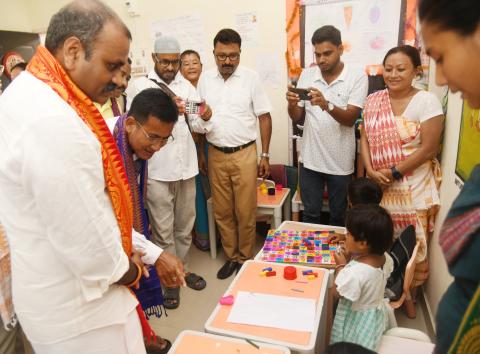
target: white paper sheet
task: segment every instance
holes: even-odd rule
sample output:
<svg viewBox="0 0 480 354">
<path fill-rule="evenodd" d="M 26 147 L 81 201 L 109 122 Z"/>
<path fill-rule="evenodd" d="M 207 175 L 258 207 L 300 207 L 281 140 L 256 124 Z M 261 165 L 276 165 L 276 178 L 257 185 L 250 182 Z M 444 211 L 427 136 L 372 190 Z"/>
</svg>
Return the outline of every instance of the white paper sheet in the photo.
<svg viewBox="0 0 480 354">
<path fill-rule="evenodd" d="M 245 13 L 241 13 L 236 15 L 236 31 L 240 34 L 242 41 L 242 47 L 254 47 L 258 46 L 258 19 L 255 12 L 247 12 Z"/>
<path fill-rule="evenodd" d="M 265 85 L 274 88 L 278 88 L 280 85 L 280 62 L 277 55 L 271 54 L 258 54 L 256 60 L 256 70 L 260 77 L 261 82 Z"/>
<path fill-rule="evenodd" d="M 205 42 L 205 36 L 204 23 L 202 17 L 198 14 L 192 14 L 179 17 L 154 21 L 151 25 L 151 34 L 153 39 L 155 39 L 162 35 L 169 35 L 174 37 L 179 41 L 182 51 L 189 49 L 197 50 L 202 58 L 205 56 L 204 48 L 203 46 Z"/>
<path fill-rule="evenodd" d="M 308 299 L 293 297 L 270 295 L 258 293 L 244 292 L 238 292 L 227 322 L 252 325 L 284 329 L 296 331 L 302 331 L 313 332 L 315 325 L 315 301 L 312 299 Z"/>
<path fill-rule="evenodd" d="M 305 67 L 315 62 L 311 38 L 315 30 L 325 25 L 333 25 L 340 30 L 344 49 L 342 60 L 346 63 L 364 68 L 368 65 L 381 64 L 383 57 L 388 49 L 397 46 L 400 21 L 401 0 L 371 0 L 367 1 L 359 0 L 309 0 L 304 3 L 308 5 L 305 10 L 305 49 L 304 53 Z"/>
</svg>

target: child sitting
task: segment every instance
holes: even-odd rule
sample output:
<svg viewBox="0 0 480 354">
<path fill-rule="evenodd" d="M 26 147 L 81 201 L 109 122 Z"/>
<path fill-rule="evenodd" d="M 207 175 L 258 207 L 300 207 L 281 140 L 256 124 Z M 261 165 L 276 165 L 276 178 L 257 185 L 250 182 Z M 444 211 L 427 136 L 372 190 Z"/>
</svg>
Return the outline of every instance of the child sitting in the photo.
<svg viewBox="0 0 480 354">
<path fill-rule="evenodd" d="M 335 281 L 336 289 L 340 298 L 335 318 L 332 332 L 331 343 L 344 342 L 354 343 L 371 350 L 376 351 L 383 333 L 388 328 L 388 304 L 383 300 L 386 282 L 393 268 L 393 261 L 385 252 L 390 248 L 393 238 L 393 222 L 387 211 L 378 205 L 370 204 L 368 205 L 357 205 L 347 212 L 346 224 L 347 232 L 345 244 L 346 252 L 336 254 L 335 259 L 337 264 Z"/>
<path fill-rule="evenodd" d="M 348 184 L 348 191 L 347 195 L 349 208 L 359 204 L 374 204 L 379 205 L 381 201 L 383 196 L 383 192 L 380 186 L 376 182 L 371 179 L 365 177 L 361 177 L 353 180 Z"/>
<path fill-rule="evenodd" d="M 348 201 L 348 207 L 351 208 L 356 205 L 361 204 L 374 204 L 379 205 L 381 201 L 383 196 L 383 192 L 380 186 L 376 182 L 371 179 L 364 177 L 353 179 L 348 185 L 347 197 Z M 345 240 L 345 236 L 340 234 L 335 233 L 329 237 L 328 241 L 333 243 L 343 241 Z"/>
</svg>

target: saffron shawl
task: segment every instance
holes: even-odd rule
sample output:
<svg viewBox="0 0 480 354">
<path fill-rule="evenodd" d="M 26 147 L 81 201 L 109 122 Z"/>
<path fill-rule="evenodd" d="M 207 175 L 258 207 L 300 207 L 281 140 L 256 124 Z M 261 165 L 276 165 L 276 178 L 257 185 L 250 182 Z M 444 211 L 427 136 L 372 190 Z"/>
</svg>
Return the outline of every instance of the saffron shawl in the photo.
<svg viewBox="0 0 480 354">
<path fill-rule="evenodd" d="M 5 231 L 0 223 L 0 317 L 6 330 L 9 330 L 15 326 L 17 321 L 14 311 L 12 299 L 11 270 L 10 252 L 8 243 L 5 232 Z"/>
</svg>

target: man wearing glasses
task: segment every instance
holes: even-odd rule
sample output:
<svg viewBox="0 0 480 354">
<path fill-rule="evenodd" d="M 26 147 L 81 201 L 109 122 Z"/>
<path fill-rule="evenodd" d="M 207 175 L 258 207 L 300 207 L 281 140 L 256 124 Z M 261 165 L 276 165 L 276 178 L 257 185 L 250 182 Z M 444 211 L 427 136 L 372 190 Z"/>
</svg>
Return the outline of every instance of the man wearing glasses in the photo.
<svg viewBox="0 0 480 354">
<path fill-rule="evenodd" d="M 237 32 L 231 29 L 221 29 L 214 39 L 214 54 L 217 67 L 202 74 L 198 86 L 200 97 L 211 105 L 213 112 L 211 119 L 201 117 L 196 119 L 203 130 L 209 143 L 208 170 L 211 185 L 215 219 L 221 234 L 222 244 L 227 260 L 216 275 L 220 279 L 226 279 L 239 269 L 244 262 L 253 257 L 256 231 L 256 176 L 266 178 L 269 174 L 269 147 L 272 126 L 270 113 L 271 105 L 267 96 L 261 85 L 257 73 L 240 65 L 241 37 Z M 262 149 L 259 162 L 257 167 L 257 117 L 259 122 Z"/>
<path fill-rule="evenodd" d="M 168 143 L 151 157 L 148 166 L 148 182 L 147 205 L 152 231 L 152 241 L 167 252 L 177 256 L 182 260 L 186 274 L 185 278 L 187 286 L 196 290 L 202 290 L 206 285 L 205 280 L 200 276 L 188 271 L 188 263 L 187 256 L 192 240 L 191 233 L 195 219 L 195 177 L 198 173 L 197 151 L 189 127 L 184 115 L 180 115 L 178 121 L 175 125 Z M 163 84 L 167 86 L 177 97 L 183 100 L 190 100 L 199 101 L 199 97 L 195 89 L 178 73 L 180 66 L 180 45 L 175 38 L 168 36 L 161 36 L 155 41 L 152 56 L 154 68 L 146 77 L 142 77 L 133 82 L 127 89 L 127 102 L 131 102 L 137 94 L 148 88 L 157 88 Z M 164 306 L 168 309 L 178 308 L 180 301 L 178 288 L 164 288 Z M 206 119 L 211 115 L 210 109 L 206 109 L 202 116 Z"/>
</svg>

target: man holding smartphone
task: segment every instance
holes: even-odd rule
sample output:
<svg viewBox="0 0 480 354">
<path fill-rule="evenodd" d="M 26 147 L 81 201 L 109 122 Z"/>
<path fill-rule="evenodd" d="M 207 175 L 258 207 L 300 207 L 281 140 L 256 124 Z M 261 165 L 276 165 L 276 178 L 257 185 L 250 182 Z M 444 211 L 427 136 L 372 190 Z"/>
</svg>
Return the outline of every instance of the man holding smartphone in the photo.
<svg viewBox="0 0 480 354">
<path fill-rule="evenodd" d="M 302 98 L 303 92 L 290 86 L 286 95 L 289 116 L 295 124 L 305 118 L 300 169 L 300 191 L 304 207 L 303 222 L 320 223 L 324 187 L 326 182 L 328 193 L 331 225 L 343 226 L 347 204 L 347 186 L 354 170 L 355 150 L 355 140 L 354 125 L 361 112 L 368 90 L 368 79 L 361 69 L 356 70 L 340 61 L 343 50 L 340 31 L 334 27 L 328 25 L 315 30 L 312 38 L 317 66 L 303 70 L 298 82 L 298 87 L 308 89 L 308 100 Z"/>
</svg>

